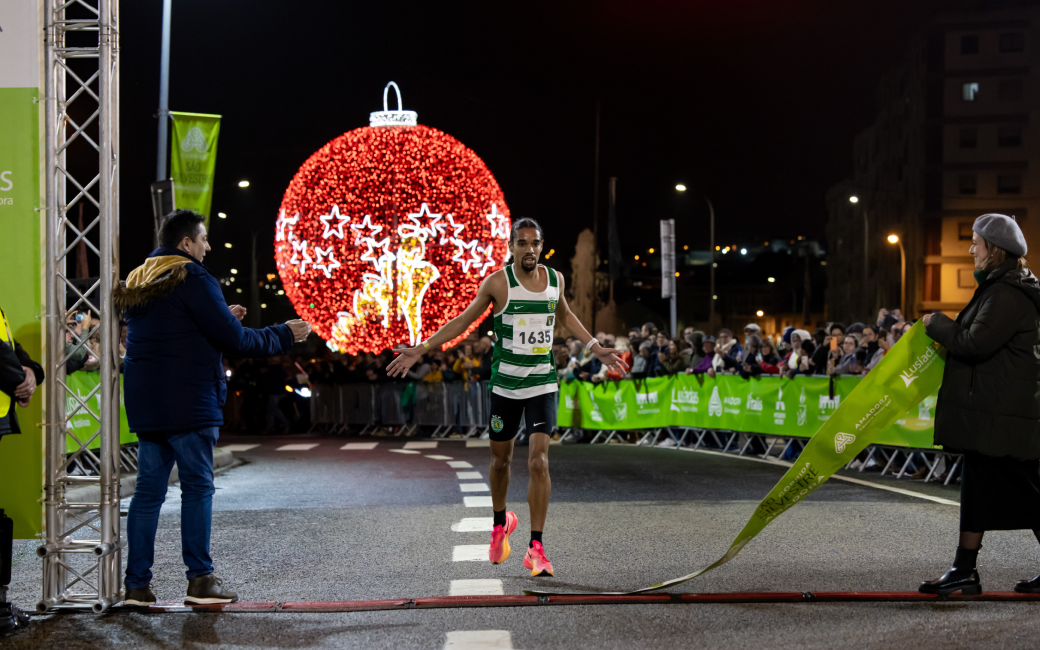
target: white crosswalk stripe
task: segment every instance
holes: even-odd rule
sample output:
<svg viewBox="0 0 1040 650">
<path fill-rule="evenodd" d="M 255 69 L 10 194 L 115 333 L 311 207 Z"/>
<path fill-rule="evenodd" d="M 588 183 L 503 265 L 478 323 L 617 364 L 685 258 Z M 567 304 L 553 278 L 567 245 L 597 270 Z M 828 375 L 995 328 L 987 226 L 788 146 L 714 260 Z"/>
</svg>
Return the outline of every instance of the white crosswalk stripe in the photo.
<svg viewBox="0 0 1040 650">
<path fill-rule="evenodd" d="M 284 445 L 276 449 L 276 451 L 306 451 L 319 446 L 319 443 L 296 443 Z"/>
<path fill-rule="evenodd" d="M 412 441 L 406 443 L 403 448 L 406 449 L 433 449 L 438 447 L 438 441 Z"/>
<path fill-rule="evenodd" d="M 501 579 L 462 579 L 460 580 L 451 580 L 449 596 L 488 595 L 504 595 L 503 584 Z"/>
<path fill-rule="evenodd" d="M 465 461 L 449 461 L 448 463 L 449 467 L 458 469 L 465 468 L 471 468 L 473 467 L 469 462 Z"/>
<path fill-rule="evenodd" d="M 415 450 L 401 449 L 391 449 L 390 452 L 402 454 L 413 454 L 417 455 L 421 453 L 421 452 Z"/>
<path fill-rule="evenodd" d="M 220 448 L 230 452 L 244 452 L 256 448 L 260 446 L 259 444 L 228 444 L 230 445 L 225 445 Z"/>
<path fill-rule="evenodd" d="M 447 632 L 444 650 L 512 650 L 511 632 L 502 630 L 471 630 L 469 631 L 455 631 Z"/>
<path fill-rule="evenodd" d="M 466 441 L 466 447 L 469 448 L 486 447 L 490 447 L 490 440 L 475 439 L 471 439 Z"/>
<path fill-rule="evenodd" d="M 371 450 L 376 448 L 376 446 L 380 443 L 376 442 L 354 442 L 346 444 L 339 449 L 344 450 Z"/>
<path fill-rule="evenodd" d="M 457 478 L 461 480 L 466 479 L 482 479 L 483 477 L 480 472 L 476 471 L 471 471 L 469 472 L 456 472 Z"/>
<path fill-rule="evenodd" d="M 426 455 L 425 457 L 436 460 L 445 460 L 445 461 L 454 459 L 452 458 L 454 457 L 439 455 Z"/>
<path fill-rule="evenodd" d="M 464 518 L 451 526 L 452 531 L 457 532 L 489 532 L 493 530 L 494 517 L 477 517 L 473 518 Z"/>
<path fill-rule="evenodd" d="M 484 492 L 489 491 L 489 486 L 485 483 L 463 483 L 459 485 L 462 492 Z"/>
<path fill-rule="evenodd" d="M 464 503 L 466 507 L 473 507 L 488 508 L 492 507 L 492 496 L 466 496 L 464 499 Z"/>
<path fill-rule="evenodd" d="M 480 544 L 478 545 L 457 545 L 453 547 L 453 554 L 452 561 L 457 562 L 476 561 L 489 562 L 489 544 Z"/>
</svg>

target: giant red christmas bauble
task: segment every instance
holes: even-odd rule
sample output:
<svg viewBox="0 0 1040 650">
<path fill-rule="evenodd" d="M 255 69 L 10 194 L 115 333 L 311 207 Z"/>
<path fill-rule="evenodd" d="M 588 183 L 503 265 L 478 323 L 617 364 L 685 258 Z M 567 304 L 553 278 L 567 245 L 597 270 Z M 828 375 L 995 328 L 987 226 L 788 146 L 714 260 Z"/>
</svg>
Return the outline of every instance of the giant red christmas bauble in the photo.
<svg viewBox="0 0 1040 650">
<path fill-rule="evenodd" d="M 482 279 L 501 267 L 508 253 L 509 211 L 498 183 L 480 158 L 455 138 L 433 128 L 417 125 L 361 127 L 337 137 L 311 156 L 297 172 L 285 192 L 276 226 L 275 257 L 285 290 L 301 318 L 307 320 L 332 349 L 350 353 L 384 350 L 402 343 L 416 345 L 460 313 L 474 299 Z M 373 123 L 414 124 L 414 113 L 399 110 L 373 114 Z M 477 319 L 466 334 L 480 323 Z"/>
</svg>

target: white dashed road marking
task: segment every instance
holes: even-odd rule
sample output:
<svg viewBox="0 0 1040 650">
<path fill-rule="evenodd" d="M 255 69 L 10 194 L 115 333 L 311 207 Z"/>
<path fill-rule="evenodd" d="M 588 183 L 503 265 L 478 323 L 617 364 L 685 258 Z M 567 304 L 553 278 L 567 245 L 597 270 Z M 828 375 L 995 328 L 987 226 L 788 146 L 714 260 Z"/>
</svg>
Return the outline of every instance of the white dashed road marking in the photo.
<svg viewBox="0 0 1040 650">
<path fill-rule="evenodd" d="M 452 559 L 454 562 L 475 561 L 489 562 L 489 548 L 488 544 L 482 544 L 478 545 L 457 545 L 453 547 L 453 555 Z"/>
<path fill-rule="evenodd" d="M 391 449 L 390 452 L 404 454 L 420 454 L 421 452 L 413 450 L 401 449 Z"/>
<path fill-rule="evenodd" d="M 457 523 L 451 525 L 451 529 L 455 532 L 489 532 L 493 530 L 493 517 L 480 517 L 478 518 L 464 518 Z"/>
<path fill-rule="evenodd" d="M 471 468 L 473 467 L 469 462 L 463 461 L 449 461 L 448 464 L 451 468 Z"/>
<path fill-rule="evenodd" d="M 479 630 L 477 631 L 452 631 L 447 633 L 444 650 L 512 650 L 511 632 L 500 630 Z"/>
<path fill-rule="evenodd" d="M 490 447 L 490 440 L 472 439 L 466 441 L 466 448 L 483 447 Z"/>
<path fill-rule="evenodd" d="M 438 460 L 452 460 L 453 457 L 446 456 L 440 455 L 426 455 L 426 457 L 431 459 Z"/>
<path fill-rule="evenodd" d="M 412 441 L 405 444 L 403 448 L 406 449 L 432 449 L 437 448 L 439 442 L 435 441 Z"/>
<path fill-rule="evenodd" d="M 464 503 L 466 507 L 475 507 L 488 508 L 492 507 L 492 496 L 466 496 L 464 499 Z"/>
<path fill-rule="evenodd" d="M 344 450 L 372 450 L 380 443 L 376 442 L 353 442 L 346 444 L 339 449 Z"/>
<path fill-rule="evenodd" d="M 450 596 L 455 596 L 486 595 L 490 596 L 499 595 L 504 595 L 502 580 L 498 579 L 464 579 L 462 580 L 452 580 L 450 584 Z"/>
<path fill-rule="evenodd" d="M 277 451 L 304 451 L 312 449 L 319 446 L 319 443 L 297 443 L 295 444 L 290 444 L 284 445 L 278 448 L 277 447 Z"/>
<path fill-rule="evenodd" d="M 466 479 L 482 479 L 483 477 L 480 472 L 476 471 L 472 471 L 470 472 L 456 472 L 457 478 L 461 480 Z"/>
<path fill-rule="evenodd" d="M 230 452 L 242 452 L 250 450 L 256 448 L 260 446 L 259 444 L 229 444 L 231 445 L 226 445 L 220 448 Z"/>
<path fill-rule="evenodd" d="M 484 483 L 464 483 L 459 485 L 462 492 L 485 492 L 489 491 L 488 485 Z"/>
</svg>

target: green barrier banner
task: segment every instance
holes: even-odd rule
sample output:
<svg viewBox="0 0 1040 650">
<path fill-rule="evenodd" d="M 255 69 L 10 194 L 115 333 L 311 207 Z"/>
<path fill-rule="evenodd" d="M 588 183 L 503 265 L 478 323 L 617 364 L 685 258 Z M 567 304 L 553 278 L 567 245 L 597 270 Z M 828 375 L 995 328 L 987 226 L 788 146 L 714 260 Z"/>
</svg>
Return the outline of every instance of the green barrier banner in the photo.
<svg viewBox="0 0 1040 650">
<path fill-rule="evenodd" d="M 81 444 L 89 440 L 88 449 L 100 449 L 100 436 L 96 435 L 101 427 L 98 421 L 89 412 L 100 413 L 100 389 L 92 396 L 92 391 L 100 385 L 100 373 L 79 371 L 67 376 L 66 381 L 69 391 L 75 394 L 91 411 L 87 411 L 73 395 L 66 395 L 66 413 L 70 415 L 67 449 L 70 453 L 78 449 Z M 125 444 L 139 441 L 136 435 L 129 431 L 123 399 L 123 378 L 120 374 L 120 443 Z"/>
<path fill-rule="evenodd" d="M 567 382 L 561 385 L 558 422 L 564 427 L 598 430 L 641 429 L 672 426 L 730 430 L 751 433 L 810 438 L 864 379 L 859 377 L 834 378 L 832 395 L 830 378 L 824 377 L 766 377 L 746 379 L 732 375 L 722 375 L 712 378 L 702 375 L 676 375 L 668 377 L 595 384 L 587 382 Z M 930 395 L 915 409 L 879 435 L 877 444 L 923 448 L 932 447 L 935 395 Z"/>
<path fill-rule="evenodd" d="M 174 203 L 176 208 L 192 210 L 206 217 L 208 226 L 212 200 L 218 137 L 221 115 L 216 115 L 176 112 L 171 112 L 172 126 L 171 161 L 171 177 L 174 181 Z"/>
<path fill-rule="evenodd" d="M 752 517 L 737 536 L 724 556 L 709 566 L 687 575 L 628 593 L 640 593 L 668 587 L 687 581 L 726 563 L 771 522 L 813 492 L 835 472 L 848 463 L 868 445 L 877 443 L 884 432 L 938 389 L 942 379 L 945 351 L 925 334 L 923 322 L 918 322 L 900 340 L 881 361 L 826 417 L 790 469 L 757 507 Z M 723 414 L 712 416 L 723 420 L 727 408 L 736 409 L 738 396 L 720 385 L 713 386 L 707 406 L 710 413 L 723 409 Z M 623 395 L 618 402 L 627 408 L 629 403 Z M 524 591 L 533 595 L 545 595 L 549 592 Z M 797 394 L 796 403 L 803 403 L 800 390 Z M 596 405 L 601 408 L 603 399 L 596 399 Z M 643 398 L 644 405 L 649 404 L 651 398 Z M 607 415 L 599 407 L 600 415 L 605 419 Z"/>
</svg>

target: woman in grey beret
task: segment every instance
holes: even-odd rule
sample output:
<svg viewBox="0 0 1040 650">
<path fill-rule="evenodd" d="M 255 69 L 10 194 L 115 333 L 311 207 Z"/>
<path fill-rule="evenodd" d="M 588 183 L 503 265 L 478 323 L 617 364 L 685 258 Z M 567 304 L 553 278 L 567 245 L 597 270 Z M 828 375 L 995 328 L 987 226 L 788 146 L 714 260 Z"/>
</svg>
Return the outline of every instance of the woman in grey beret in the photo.
<svg viewBox="0 0 1040 650">
<path fill-rule="evenodd" d="M 939 579 L 922 583 L 919 589 L 922 593 L 976 595 L 982 592 L 976 561 L 985 531 L 1029 529 L 1040 539 L 1040 401 L 1036 400 L 1040 390 L 1040 282 L 1026 267 L 1027 244 L 1014 217 L 988 213 L 975 220 L 970 253 L 975 259 L 977 290 L 955 321 L 940 312 L 924 316 L 927 334 L 947 349 L 946 364 L 936 406 L 934 442 L 948 450 L 963 453 L 959 542 L 953 566 Z M 1040 575 L 1033 579 L 1018 582 L 1014 591 L 1040 594 Z"/>
</svg>

